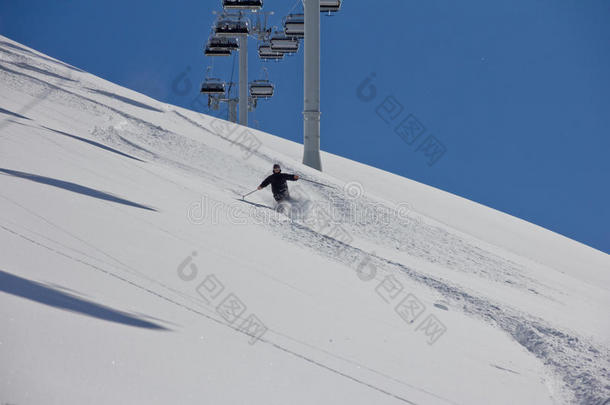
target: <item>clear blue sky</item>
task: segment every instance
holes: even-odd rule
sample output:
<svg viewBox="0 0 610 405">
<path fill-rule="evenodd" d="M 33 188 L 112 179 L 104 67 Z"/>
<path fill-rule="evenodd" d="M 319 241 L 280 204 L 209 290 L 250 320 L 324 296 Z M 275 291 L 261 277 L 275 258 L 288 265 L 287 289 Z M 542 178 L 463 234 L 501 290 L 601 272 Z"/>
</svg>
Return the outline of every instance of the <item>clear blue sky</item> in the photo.
<svg viewBox="0 0 610 405">
<path fill-rule="evenodd" d="M 610 244 L 610 0 L 515 0 L 508 2 L 487 1 L 345 0 L 343 10 L 335 16 L 322 18 L 322 149 L 417 180 L 520 217 L 609 253 Z M 3 0 L 0 4 L 0 33 L 111 81 L 169 103 L 190 107 L 197 94 L 197 87 L 210 63 L 201 53 L 213 19 L 212 10 L 220 10 L 220 0 L 164 1 Z M 302 142 L 302 51 L 280 63 L 267 63 L 277 93 L 273 100 L 262 102 L 251 118 L 251 125 L 293 141 Z M 410 113 L 427 129 L 412 145 L 406 144 L 393 130 Z M 432 167 L 417 145 L 430 134 L 445 146 L 446 152 Z M 388 95 L 403 107 L 402 113 L 388 125 L 375 111 Z M 277 25 L 298 1 L 265 0 L 265 9 L 277 12 L 271 21 Z M 373 72 L 377 97 L 368 103 L 357 97 L 357 87 Z M 214 61 L 214 74 L 229 80 L 232 58 Z M 253 51 L 250 56 L 250 78 L 259 78 L 262 66 Z"/>
</svg>

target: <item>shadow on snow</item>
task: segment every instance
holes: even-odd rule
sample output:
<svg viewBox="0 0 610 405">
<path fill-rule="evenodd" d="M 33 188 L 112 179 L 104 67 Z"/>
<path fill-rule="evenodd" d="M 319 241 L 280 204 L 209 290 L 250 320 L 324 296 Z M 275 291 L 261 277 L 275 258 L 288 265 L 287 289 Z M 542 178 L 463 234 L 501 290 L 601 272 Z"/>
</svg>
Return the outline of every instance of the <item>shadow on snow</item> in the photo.
<svg viewBox="0 0 610 405">
<path fill-rule="evenodd" d="M 99 319 L 131 326 L 150 329 L 163 330 L 169 330 L 161 325 L 140 318 L 134 315 L 124 312 L 89 301 L 59 290 L 47 285 L 26 279 L 0 270 L 0 291 L 46 305 L 92 317 Z"/>
<path fill-rule="evenodd" d="M 71 182 L 61 180 L 24 172 L 0 168 L 0 173 L 4 173 L 11 176 L 21 178 L 40 183 L 64 189 L 73 192 L 108 201 L 156 212 L 156 209 L 118 197 L 108 193 L 97 190 Z"/>
</svg>

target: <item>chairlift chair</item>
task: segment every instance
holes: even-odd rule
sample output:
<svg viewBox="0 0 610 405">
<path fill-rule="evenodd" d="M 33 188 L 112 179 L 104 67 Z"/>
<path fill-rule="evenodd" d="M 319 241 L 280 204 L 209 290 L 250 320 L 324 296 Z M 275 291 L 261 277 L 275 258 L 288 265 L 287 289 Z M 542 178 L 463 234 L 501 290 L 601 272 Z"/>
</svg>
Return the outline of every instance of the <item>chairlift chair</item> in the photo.
<svg viewBox="0 0 610 405">
<path fill-rule="evenodd" d="M 279 60 L 283 59 L 284 55 L 283 53 L 279 52 L 273 51 L 270 44 L 268 43 L 264 43 L 258 46 L 258 53 L 261 60 Z"/>
<path fill-rule="evenodd" d="M 281 53 L 286 54 L 296 53 L 299 48 L 299 40 L 296 38 L 289 37 L 282 33 L 276 33 L 271 39 L 271 50 L 277 52 Z"/>
<path fill-rule="evenodd" d="M 227 10 L 233 9 L 242 10 L 257 10 L 263 8 L 263 0 L 223 0 L 222 3 L 224 9 Z"/>
<path fill-rule="evenodd" d="M 304 14 L 289 14 L 284 21 L 284 32 L 286 36 L 296 38 L 304 38 Z"/>
<path fill-rule="evenodd" d="M 278 61 L 283 59 L 284 55 L 283 53 L 275 52 L 271 53 L 265 54 L 259 54 L 260 59 L 263 61 L 274 60 Z"/>
<path fill-rule="evenodd" d="M 214 32 L 217 37 L 233 37 L 241 35 L 245 35 L 249 34 L 249 26 L 248 22 L 244 20 L 238 19 L 220 18 L 216 23 L 214 27 Z"/>
<path fill-rule="evenodd" d="M 206 78 L 202 83 L 200 92 L 204 94 L 212 95 L 213 94 L 225 94 L 225 83 L 219 79 L 213 78 Z"/>
<path fill-rule="evenodd" d="M 336 12 L 340 10 L 341 6 L 341 0 L 320 0 L 320 12 Z"/>
<path fill-rule="evenodd" d="M 212 49 L 216 48 L 234 50 L 238 49 L 239 46 L 236 38 L 232 37 L 220 37 L 212 36 L 208 41 L 207 46 Z"/>
<path fill-rule="evenodd" d="M 255 80 L 251 82 L 249 88 L 250 92 L 250 96 L 255 99 L 260 98 L 264 99 L 271 98 L 274 93 L 274 85 L 270 81 L 265 79 L 266 80 Z"/>
<path fill-rule="evenodd" d="M 211 48 L 207 45 L 203 53 L 207 56 L 213 56 L 211 57 L 218 56 L 230 56 L 231 54 L 231 50 L 226 48 Z"/>
</svg>

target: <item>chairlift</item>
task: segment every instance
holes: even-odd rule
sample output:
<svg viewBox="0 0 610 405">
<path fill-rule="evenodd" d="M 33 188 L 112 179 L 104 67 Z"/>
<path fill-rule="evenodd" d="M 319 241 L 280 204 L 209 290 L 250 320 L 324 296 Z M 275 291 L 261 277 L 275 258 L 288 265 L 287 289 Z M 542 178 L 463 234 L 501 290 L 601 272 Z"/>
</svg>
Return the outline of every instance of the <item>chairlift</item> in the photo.
<svg viewBox="0 0 610 405">
<path fill-rule="evenodd" d="M 212 95 L 213 94 L 225 94 L 225 83 L 219 79 L 215 78 L 206 78 L 202 83 L 200 92 L 204 94 Z"/>
<path fill-rule="evenodd" d="M 284 32 L 286 36 L 296 38 L 304 38 L 304 14 L 289 14 L 284 20 Z"/>
<path fill-rule="evenodd" d="M 259 54 L 264 53 L 272 53 L 273 51 L 269 42 L 263 42 L 258 46 L 258 50 Z"/>
<path fill-rule="evenodd" d="M 230 56 L 231 54 L 231 50 L 226 48 L 210 48 L 208 44 L 205 49 L 204 52 L 205 55 L 214 57 L 217 56 Z"/>
<path fill-rule="evenodd" d="M 260 45 L 259 44 L 258 51 L 259 57 L 263 60 L 279 60 L 283 59 L 284 55 L 283 53 L 279 52 L 273 51 L 270 44 L 268 43 L 264 43 Z"/>
<path fill-rule="evenodd" d="M 289 37 L 282 33 L 276 32 L 276 34 L 272 37 L 270 42 L 272 51 L 279 52 L 285 54 L 289 54 L 298 52 L 299 46 L 299 40 L 296 38 Z"/>
<path fill-rule="evenodd" d="M 284 55 L 283 53 L 275 52 L 267 54 L 259 54 L 260 59 L 264 61 L 270 60 L 274 60 L 278 61 L 283 59 Z"/>
<path fill-rule="evenodd" d="M 207 46 L 212 49 L 218 48 L 219 49 L 223 49 L 236 50 L 239 46 L 236 38 L 232 37 L 220 37 L 212 36 L 208 41 Z"/>
<path fill-rule="evenodd" d="M 255 80 L 251 82 L 249 88 L 250 92 L 250 96 L 255 99 L 260 98 L 266 99 L 272 97 L 274 93 L 274 86 L 269 80 L 265 79 L 263 80 Z"/>
<path fill-rule="evenodd" d="M 257 10 L 263 8 L 263 0 L 223 0 L 222 3 L 224 9 L 227 10 L 231 9 L 246 10 Z"/>
<path fill-rule="evenodd" d="M 336 12 L 340 10 L 341 6 L 341 0 L 320 0 L 320 12 Z"/>
<path fill-rule="evenodd" d="M 245 35 L 249 34 L 249 25 L 246 20 L 238 19 L 233 19 L 222 17 L 215 24 L 214 28 L 214 32 L 217 37 L 234 37 L 240 35 Z"/>
</svg>

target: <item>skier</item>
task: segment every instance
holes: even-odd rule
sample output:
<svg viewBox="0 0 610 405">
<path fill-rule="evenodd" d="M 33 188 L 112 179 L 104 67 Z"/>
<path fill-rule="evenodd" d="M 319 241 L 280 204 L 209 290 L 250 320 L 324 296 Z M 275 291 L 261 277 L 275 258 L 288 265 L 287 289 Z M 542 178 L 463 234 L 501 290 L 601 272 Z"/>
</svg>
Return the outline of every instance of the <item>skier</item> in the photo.
<svg viewBox="0 0 610 405">
<path fill-rule="evenodd" d="M 279 164 L 273 164 L 273 174 L 269 175 L 258 187 L 257 189 L 260 190 L 270 184 L 272 187 L 272 191 L 274 198 L 278 203 L 284 200 L 290 200 L 290 197 L 286 180 L 294 181 L 298 180 L 299 176 L 298 175 L 281 173 L 281 169 Z"/>
</svg>

